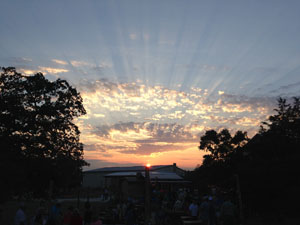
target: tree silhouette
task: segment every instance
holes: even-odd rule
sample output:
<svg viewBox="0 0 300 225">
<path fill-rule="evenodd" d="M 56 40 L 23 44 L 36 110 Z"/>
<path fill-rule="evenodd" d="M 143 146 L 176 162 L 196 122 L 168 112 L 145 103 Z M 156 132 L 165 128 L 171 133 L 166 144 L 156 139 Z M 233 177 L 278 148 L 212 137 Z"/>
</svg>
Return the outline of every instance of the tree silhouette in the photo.
<svg viewBox="0 0 300 225">
<path fill-rule="evenodd" d="M 26 76 L 19 73 L 13 67 L 3 68 L 0 78 L 0 110 L 1 108 L 0 120 L 1 166 L 5 168 L 10 173 L 2 175 L 7 179 L 7 184 L 16 187 L 25 187 L 29 189 L 38 186 L 43 190 L 48 184 L 51 179 L 54 180 L 57 186 L 66 186 L 78 184 L 80 181 L 82 166 L 87 165 L 83 158 L 83 145 L 79 140 L 80 131 L 73 121 L 74 118 L 86 113 L 82 103 L 82 98 L 75 88 L 69 85 L 67 81 L 59 79 L 52 82 L 46 79 L 41 72 L 31 76 Z M 15 175 L 15 171 L 19 171 Z"/>
<path fill-rule="evenodd" d="M 211 154 L 205 156 L 204 159 L 204 164 L 208 163 L 209 160 L 211 162 L 216 161 L 225 161 L 229 159 L 232 154 L 234 154 L 237 149 L 243 146 L 247 143 L 248 139 L 247 134 L 246 132 L 238 131 L 237 131 L 233 137 L 231 135 L 228 129 L 224 129 L 219 132 L 219 133 L 214 130 L 208 130 L 200 139 L 200 144 L 199 149 L 210 153 Z"/>
<path fill-rule="evenodd" d="M 277 107 L 274 115 L 269 116 L 267 121 L 262 122 L 259 132 L 249 140 L 244 132 L 239 131 L 232 137 L 226 128 L 219 133 L 213 130 L 207 131 L 200 139 L 200 149 L 210 153 L 204 156 L 203 162 L 190 176 L 192 180 L 197 180 L 201 183 L 207 185 L 215 184 L 225 188 L 227 184 L 235 186 L 231 183 L 233 174 L 238 174 L 245 208 L 266 215 L 272 215 L 273 219 L 283 214 L 299 213 L 295 209 L 300 199 L 299 191 L 300 186 L 299 179 L 300 163 L 300 98 L 294 97 L 290 104 L 286 99 L 279 98 Z"/>
</svg>

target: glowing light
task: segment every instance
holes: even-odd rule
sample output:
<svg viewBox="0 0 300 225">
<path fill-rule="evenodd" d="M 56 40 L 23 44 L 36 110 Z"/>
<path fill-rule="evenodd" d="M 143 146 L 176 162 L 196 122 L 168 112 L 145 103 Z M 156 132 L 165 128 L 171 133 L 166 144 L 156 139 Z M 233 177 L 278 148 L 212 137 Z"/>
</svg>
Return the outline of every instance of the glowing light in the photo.
<svg viewBox="0 0 300 225">
<path fill-rule="evenodd" d="M 152 167 L 151 166 L 151 164 L 147 163 L 146 166 L 148 168 Z"/>
</svg>

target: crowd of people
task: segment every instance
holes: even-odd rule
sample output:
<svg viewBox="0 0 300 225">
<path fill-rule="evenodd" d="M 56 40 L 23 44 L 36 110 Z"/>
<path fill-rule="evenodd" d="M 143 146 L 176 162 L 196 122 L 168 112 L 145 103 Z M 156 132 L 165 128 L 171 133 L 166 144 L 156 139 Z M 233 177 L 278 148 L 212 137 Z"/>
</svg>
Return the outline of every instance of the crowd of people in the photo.
<svg viewBox="0 0 300 225">
<path fill-rule="evenodd" d="M 155 207 L 159 210 L 152 210 L 155 216 L 160 215 L 166 215 L 178 212 L 184 215 L 188 215 L 191 220 L 198 220 L 201 224 L 206 225 L 232 225 L 237 224 L 238 219 L 237 217 L 238 213 L 236 205 L 233 203 L 231 195 L 218 193 L 215 189 L 211 190 L 209 194 L 201 195 L 197 192 L 192 191 L 189 189 L 178 189 L 177 191 L 163 192 L 159 192 L 158 196 L 162 196 L 158 202 L 159 207 Z M 168 220 L 167 219 L 159 220 L 160 222 L 155 221 L 153 224 L 168 224 Z M 152 193 L 152 206 L 155 201 L 155 196 L 158 194 Z M 171 213 L 169 209 L 172 209 Z M 163 210 L 166 213 L 162 213 Z"/>
<path fill-rule="evenodd" d="M 220 224 L 225 225 L 232 225 L 236 224 L 236 218 L 237 212 L 236 207 L 232 202 L 229 197 L 225 197 L 225 199 L 219 197 L 219 198 L 215 196 L 204 196 L 201 201 L 199 201 L 195 199 L 194 198 L 192 202 L 189 206 L 189 215 L 195 220 L 201 220 L 202 225 L 216 225 Z"/>
<path fill-rule="evenodd" d="M 86 202 L 84 211 L 82 216 L 78 208 L 74 208 L 71 204 L 64 213 L 60 202 L 57 202 L 52 205 L 48 211 L 47 209 L 45 201 L 41 201 L 33 216 L 30 218 L 27 217 L 26 212 L 26 205 L 22 202 L 19 207 L 15 215 L 14 221 L 14 225 L 102 225 L 102 221 L 98 215 L 93 213 L 93 212 L 89 203 L 90 202 Z"/>
<path fill-rule="evenodd" d="M 32 218 L 26 218 L 26 205 L 22 202 L 15 215 L 15 221 L 14 225 L 93 225 L 112 224 L 116 223 L 130 225 L 145 224 L 145 206 L 143 198 L 136 199 L 128 197 L 126 200 L 122 199 L 116 201 L 108 207 L 103 208 L 101 211 L 92 207 L 91 203 L 87 201 L 81 211 L 77 208 L 71 205 L 62 207 L 62 203 L 56 202 L 47 208 L 45 201 L 41 201 Z M 173 215 L 180 213 L 182 215 L 188 215 L 193 220 L 198 220 L 204 225 L 232 225 L 236 224 L 237 219 L 237 210 L 235 206 L 228 195 L 222 195 L 214 193 L 200 196 L 199 193 L 187 189 L 167 190 L 154 188 L 151 192 L 151 196 L 150 223 L 154 225 L 164 225 L 173 224 L 174 220 Z M 106 194 L 105 199 L 113 199 Z"/>
</svg>

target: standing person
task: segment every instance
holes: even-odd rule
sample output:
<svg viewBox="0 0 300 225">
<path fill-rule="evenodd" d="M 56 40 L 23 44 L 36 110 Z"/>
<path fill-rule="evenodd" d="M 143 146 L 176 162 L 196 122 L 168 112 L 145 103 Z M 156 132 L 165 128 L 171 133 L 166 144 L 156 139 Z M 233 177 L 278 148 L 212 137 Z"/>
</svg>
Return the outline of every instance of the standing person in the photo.
<svg viewBox="0 0 300 225">
<path fill-rule="evenodd" d="M 128 225 L 134 225 L 136 220 L 136 217 L 134 207 L 132 203 L 129 203 L 128 207 L 125 214 L 125 224 Z"/>
<path fill-rule="evenodd" d="M 194 218 L 192 219 L 196 220 L 198 216 L 199 210 L 198 203 L 197 205 L 195 198 L 190 205 L 189 207 L 190 215 Z"/>
<path fill-rule="evenodd" d="M 223 221 L 223 225 L 234 225 L 235 223 L 235 216 L 236 210 L 235 206 L 230 200 L 228 196 L 226 196 L 225 200 L 221 207 L 221 217 Z"/>
<path fill-rule="evenodd" d="M 70 225 L 83 225 L 83 221 L 82 217 L 81 217 L 78 209 L 76 208 L 74 211 L 73 216 L 72 214 Z"/>
<path fill-rule="evenodd" d="M 42 200 L 39 205 L 33 218 L 32 224 L 37 225 L 45 225 L 47 222 L 47 216 L 45 204 L 45 201 Z"/>
<path fill-rule="evenodd" d="M 69 206 L 67 211 L 64 216 L 63 221 L 63 225 L 70 225 L 72 216 L 73 216 L 73 212 L 74 210 L 73 206 Z"/>
<path fill-rule="evenodd" d="M 205 196 L 203 197 L 203 201 L 200 206 L 200 215 L 204 225 L 208 225 L 209 217 L 209 207 L 208 198 L 209 197 Z"/>
<path fill-rule="evenodd" d="M 57 225 L 61 224 L 61 215 L 62 217 L 61 208 L 61 203 L 59 202 L 57 202 L 51 207 L 48 220 L 48 224 L 51 225 Z"/>
<path fill-rule="evenodd" d="M 209 200 L 208 204 L 209 208 L 208 207 L 209 217 L 209 225 L 216 225 L 216 209 L 213 201 L 213 197 L 211 196 L 207 199 Z"/>
<path fill-rule="evenodd" d="M 92 221 L 92 213 L 93 215 L 91 208 L 91 206 L 89 202 L 86 202 L 85 206 L 84 219 L 84 225 L 90 225 Z"/>
<path fill-rule="evenodd" d="M 18 210 L 17 210 L 14 220 L 14 225 L 26 225 L 26 218 L 25 209 L 25 205 L 22 201 L 22 204 L 21 202 Z"/>
</svg>

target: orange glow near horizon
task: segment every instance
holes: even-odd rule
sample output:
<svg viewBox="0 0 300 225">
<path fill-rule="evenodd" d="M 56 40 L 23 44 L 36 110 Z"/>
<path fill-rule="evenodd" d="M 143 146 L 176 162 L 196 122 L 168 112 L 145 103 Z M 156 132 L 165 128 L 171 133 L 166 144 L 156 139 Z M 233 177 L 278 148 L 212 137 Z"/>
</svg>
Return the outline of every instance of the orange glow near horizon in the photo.
<svg viewBox="0 0 300 225">
<path fill-rule="evenodd" d="M 148 168 L 152 167 L 151 166 L 151 164 L 147 163 L 146 166 Z"/>
<path fill-rule="evenodd" d="M 81 90 L 83 101 L 87 114 L 77 119 L 76 123 L 81 131 L 81 140 L 85 146 L 85 160 L 99 160 L 99 166 L 104 165 L 145 165 L 149 162 L 153 165 L 171 165 L 175 163 L 179 166 L 186 169 L 193 169 L 202 163 L 204 152 L 198 149 L 200 137 L 207 130 L 228 128 L 232 134 L 237 130 L 248 131 L 249 138 L 256 133 L 260 122 L 264 120 L 267 113 L 270 109 L 262 102 L 257 102 L 250 98 L 243 102 L 239 101 L 239 96 L 233 96 L 220 89 L 215 100 L 207 101 L 208 90 L 192 87 L 188 90 L 183 91 L 158 85 L 148 85 L 142 82 L 125 82 L 121 83 L 104 80 L 100 80 L 87 84 Z M 265 109 L 261 113 L 260 109 Z"/>
</svg>

